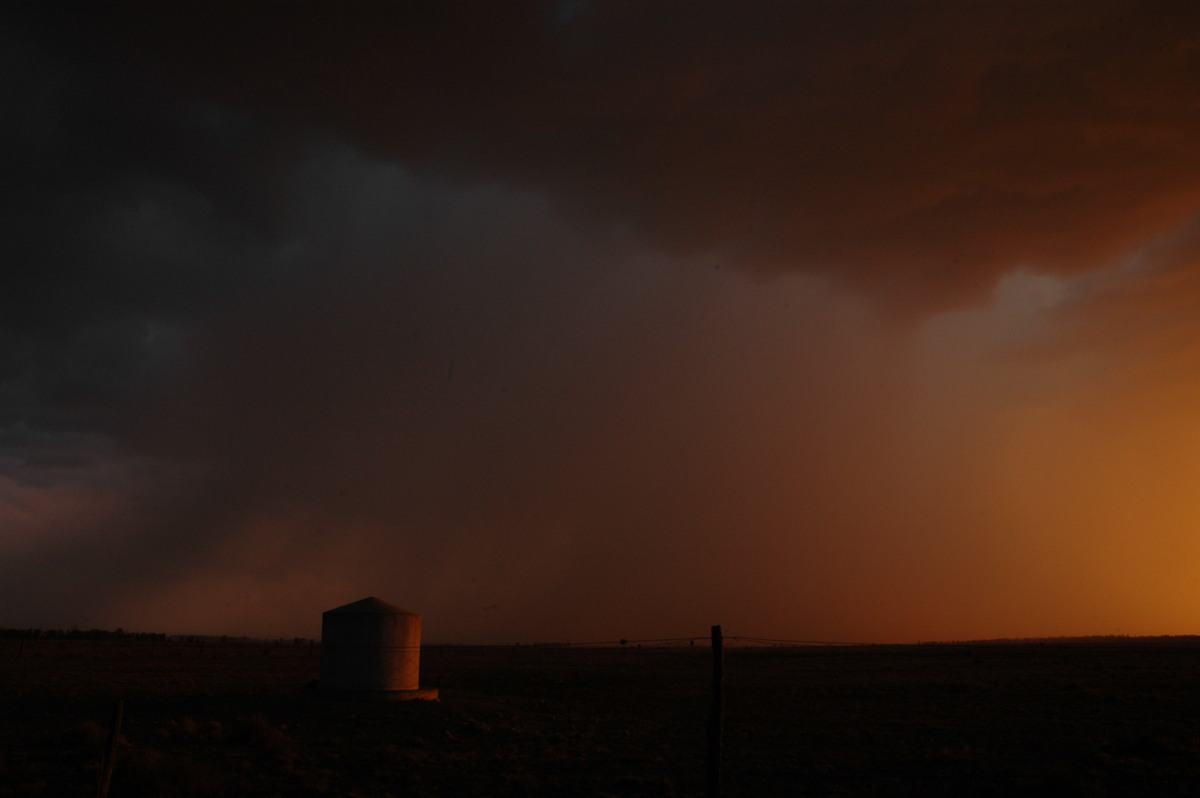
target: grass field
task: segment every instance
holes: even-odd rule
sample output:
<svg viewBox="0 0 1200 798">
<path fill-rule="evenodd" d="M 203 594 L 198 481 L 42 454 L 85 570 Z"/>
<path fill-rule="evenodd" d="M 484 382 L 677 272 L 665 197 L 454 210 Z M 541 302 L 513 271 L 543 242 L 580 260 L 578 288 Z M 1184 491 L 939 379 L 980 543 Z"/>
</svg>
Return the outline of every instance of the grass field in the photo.
<svg viewBox="0 0 1200 798">
<path fill-rule="evenodd" d="M 703 794 L 705 736 L 711 674 L 708 648 L 427 647 L 422 653 L 422 683 L 441 690 L 440 702 L 376 703 L 330 700 L 313 690 L 320 652 L 316 645 L 226 642 L 0 640 L 0 796 L 93 796 L 114 703 L 124 700 L 124 723 L 110 796 L 687 796 Z M 1164 795 L 1200 793 L 1200 643 L 1191 637 L 1080 642 L 727 649 L 723 794 L 733 796 L 804 795 Z"/>
</svg>

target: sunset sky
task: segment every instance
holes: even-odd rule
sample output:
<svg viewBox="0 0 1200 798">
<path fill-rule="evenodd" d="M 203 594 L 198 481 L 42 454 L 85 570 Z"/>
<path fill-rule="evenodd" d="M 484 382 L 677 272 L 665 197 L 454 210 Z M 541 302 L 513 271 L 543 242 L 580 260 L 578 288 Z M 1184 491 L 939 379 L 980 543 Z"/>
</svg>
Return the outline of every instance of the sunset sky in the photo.
<svg viewBox="0 0 1200 798">
<path fill-rule="evenodd" d="M 494 643 L 700 637 L 719 622 L 726 634 L 800 640 L 895 642 L 1060 635 L 1200 633 L 1200 7 L 1193 2 L 633 2 L 410 2 L 406 3 L 30 3 L 0 11 L 0 163 L 0 625 L 315 638 L 323 611 L 372 594 L 423 615 L 426 641 Z"/>
</svg>

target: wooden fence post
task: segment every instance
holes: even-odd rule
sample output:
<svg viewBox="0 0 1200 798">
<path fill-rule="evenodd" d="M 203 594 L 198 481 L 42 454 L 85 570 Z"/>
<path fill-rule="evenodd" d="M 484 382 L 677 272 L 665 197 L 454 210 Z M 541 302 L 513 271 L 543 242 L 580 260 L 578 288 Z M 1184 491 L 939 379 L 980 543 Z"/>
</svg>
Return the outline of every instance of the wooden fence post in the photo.
<svg viewBox="0 0 1200 798">
<path fill-rule="evenodd" d="M 105 756 L 97 790 L 97 798 L 106 798 L 115 763 L 123 715 L 123 700 L 118 699 L 114 711 L 106 748 Z"/>
<path fill-rule="evenodd" d="M 710 715 L 708 733 L 708 745 L 706 765 L 706 795 L 710 798 L 717 798 L 720 794 L 720 778 L 723 725 L 723 639 L 720 625 L 714 625 L 711 630 L 713 668 Z"/>
</svg>

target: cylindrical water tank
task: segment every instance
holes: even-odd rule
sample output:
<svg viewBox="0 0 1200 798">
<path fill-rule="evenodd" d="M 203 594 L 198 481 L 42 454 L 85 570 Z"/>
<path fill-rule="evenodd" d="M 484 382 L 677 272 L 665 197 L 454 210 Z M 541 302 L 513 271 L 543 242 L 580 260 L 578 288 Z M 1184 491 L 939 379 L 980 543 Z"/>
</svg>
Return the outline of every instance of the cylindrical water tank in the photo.
<svg viewBox="0 0 1200 798">
<path fill-rule="evenodd" d="M 323 612 L 320 675 L 320 686 L 326 690 L 367 692 L 414 691 L 419 690 L 419 670 L 421 617 L 373 597 Z"/>
</svg>

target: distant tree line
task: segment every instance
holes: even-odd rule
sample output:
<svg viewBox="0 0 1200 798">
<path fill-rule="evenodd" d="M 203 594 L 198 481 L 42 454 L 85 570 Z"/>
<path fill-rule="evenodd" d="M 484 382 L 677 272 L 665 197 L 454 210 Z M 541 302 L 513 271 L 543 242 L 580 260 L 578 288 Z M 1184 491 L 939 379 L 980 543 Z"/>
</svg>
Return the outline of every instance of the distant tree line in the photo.
<svg viewBox="0 0 1200 798">
<path fill-rule="evenodd" d="M 268 639 L 260 639 L 219 635 L 170 635 L 163 633 L 139 632 L 128 632 L 120 628 L 113 630 L 89 629 L 91 630 L 69 629 L 0 628 L 0 639 L 87 640 L 137 642 L 169 642 L 198 644 L 213 643 L 232 643 L 307 646 L 315 646 L 317 641 L 304 637 Z"/>
<path fill-rule="evenodd" d="M 102 630 L 98 629 L 84 630 L 76 629 L 64 630 L 60 629 L 0 628 L 0 638 L 43 639 L 106 640 L 137 641 L 166 641 L 167 635 L 163 633 L 137 632 L 127 632 L 120 628 L 113 630 Z"/>
</svg>

